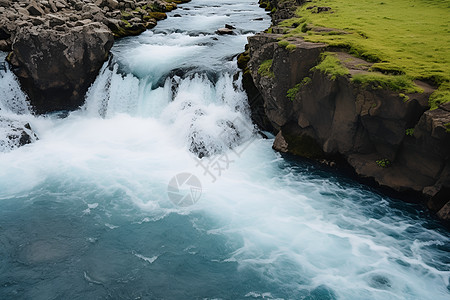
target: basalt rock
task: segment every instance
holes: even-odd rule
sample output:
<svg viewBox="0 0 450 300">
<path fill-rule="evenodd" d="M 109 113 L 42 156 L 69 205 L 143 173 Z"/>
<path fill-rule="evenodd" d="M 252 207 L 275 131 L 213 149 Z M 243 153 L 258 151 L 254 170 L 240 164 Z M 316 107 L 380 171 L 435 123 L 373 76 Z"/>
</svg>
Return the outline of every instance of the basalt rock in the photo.
<svg viewBox="0 0 450 300">
<path fill-rule="evenodd" d="M 37 113 L 45 113 L 58 110 L 72 110 L 78 108 L 83 102 L 85 93 L 97 75 L 99 70 L 106 59 L 113 42 L 113 36 L 105 25 L 98 23 L 91 23 L 87 25 L 74 27 L 69 31 L 59 31 L 51 29 L 23 28 L 18 32 L 16 36 L 10 61 L 16 69 L 16 73 L 25 91 L 29 96 L 32 105 Z"/>
<path fill-rule="evenodd" d="M 240 58 L 244 74 L 250 74 L 251 78 L 246 80 L 253 84 L 257 91 L 251 90 L 252 97 L 257 98 L 257 93 L 262 100 L 256 109 L 263 110 L 276 135 L 273 149 L 311 158 L 334 158 L 345 159 L 359 176 L 372 179 L 380 185 L 411 196 L 410 201 L 424 201 L 430 209 L 443 219 L 450 220 L 450 104 L 442 105 L 437 109 L 429 111 L 428 98 L 435 89 L 424 82 L 415 82 L 425 91 L 421 93 L 402 94 L 372 85 L 362 85 L 352 82 L 352 75 L 366 72 L 371 63 L 352 56 L 343 49 L 332 48 L 325 44 L 309 43 L 299 38 L 287 38 L 289 49 L 280 40 L 286 38 L 272 29 L 272 33 L 262 33 L 249 38 L 248 50 Z M 313 68 L 321 61 L 321 52 L 332 52 L 349 71 L 348 75 L 334 77 Z M 278 24 L 282 17 L 291 15 L 292 9 L 282 9 L 279 8 L 273 16 L 273 24 Z M 278 1 L 271 1 L 273 6 Z"/>
<path fill-rule="evenodd" d="M 85 92 L 95 78 L 100 68 L 106 59 L 113 43 L 113 39 L 131 35 L 136 35 L 156 25 L 156 21 L 167 17 L 165 13 L 176 8 L 177 4 L 190 1 L 186 0 L 167 1 L 157 0 L 140 1 L 136 0 L 52 0 L 44 1 L 0 0 L 0 51 L 12 51 L 8 59 L 28 96 L 36 113 L 45 113 L 53 111 L 75 109 L 83 104 Z"/>
</svg>

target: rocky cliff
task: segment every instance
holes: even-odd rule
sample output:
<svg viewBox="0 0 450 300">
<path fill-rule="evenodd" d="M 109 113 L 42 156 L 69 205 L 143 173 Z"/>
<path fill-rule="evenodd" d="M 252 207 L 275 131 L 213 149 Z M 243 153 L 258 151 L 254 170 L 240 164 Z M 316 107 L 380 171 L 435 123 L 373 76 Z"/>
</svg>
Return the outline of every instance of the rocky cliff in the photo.
<svg viewBox="0 0 450 300">
<path fill-rule="evenodd" d="M 429 110 L 428 99 L 434 88 L 423 82 L 415 82 L 424 92 L 399 93 L 376 83 L 362 83 L 351 79 L 356 75 L 366 72 L 372 63 L 348 54 L 344 49 L 334 48 L 324 44 L 306 42 L 300 38 L 282 36 L 283 30 L 276 26 L 280 21 L 292 16 L 296 3 L 292 1 L 267 1 L 263 6 L 274 8 L 273 23 L 269 33 L 262 33 L 249 38 L 248 50 L 240 58 L 240 64 L 245 70 L 245 85 L 252 99 L 262 98 L 252 106 L 260 126 L 273 131 L 277 135 L 273 146 L 276 150 L 312 158 L 344 158 L 359 176 L 373 179 L 380 185 L 401 192 L 419 196 L 440 219 L 450 220 L 450 102 L 434 110 Z M 342 73 L 326 71 L 319 66 L 327 56 L 339 61 L 347 71 Z M 261 110 L 265 116 L 261 117 Z"/>
<path fill-rule="evenodd" d="M 166 18 L 165 12 L 175 9 L 178 3 L 182 3 L 190 0 L 151 0 L 147 1 L 125 0 L 45 0 L 41 1 L 9 0 L 0 0 L 0 51 L 11 51 L 8 59 L 21 83 L 23 89 L 28 95 L 35 112 L 40 114 L 60 110 L 73 110 L 83 104 L 85 92 L 92 83 L 103 63 L 107 58 L 114 38 L 138 34 L 156 25 L 157 20 Z"/>
</svg>

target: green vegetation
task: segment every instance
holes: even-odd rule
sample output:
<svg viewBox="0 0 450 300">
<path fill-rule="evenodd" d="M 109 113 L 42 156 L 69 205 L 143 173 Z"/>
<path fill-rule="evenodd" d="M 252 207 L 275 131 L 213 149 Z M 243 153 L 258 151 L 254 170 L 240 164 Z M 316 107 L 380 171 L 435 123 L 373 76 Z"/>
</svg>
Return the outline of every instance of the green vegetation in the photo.
<svg viewBox="0 0 450 300">
<path fill-rule="evenodd" d="M 406 129 L 406 133 L 404 133 L 408 136 L 413 136 L 414 134 L 414 128 L 408 128 L 410 129 Z"/>
<path fill-rule="evenodd" d="M 445 103 L 450 102 L 450 82 L 445 82 L 439 87 L 438 91 L 437 89 L 430 97 L 429 100 L 430 109 L 432 110 L 436 109 L 440 105 Z"/>
<path fill-rule="evenodd" d="M 409 96 L 408 96 L 403 93 L 399 93 L 399 95 L 402 99 L 403 97 L 403 101 L 406 102 L 409 100 Z"/>
<path fill-rule="evenodd" d="M 291 51 L 295 50 L 296 49 L 296 45 L 292 44 L 290 44 L 286 46 L 286 50 Z"/>
<path fill-rule="evenodd" d="M 272 70 L 272 64 L 273 60 L 271 58 L 270 60 L 266 60 L 262 62 L 258 70 L 258 74 L 259 74 L 263 76 L 274 78 L 274 74 Z"/>
<path fill-rule="evenodd" d="M 386 159 L 380 159 L 382 160 L 377 160 L 376 163 L 379 167 L 386 168 L 388 168 L 391 164 L 390 160 Z"/>
<path fill-rule="evenodd" d="M 341 61 L 337 58 L 335 54 L 328 52 L 326 52 L 322 54 L 322 61 L 316 66 L 311 70 L 317 70 L 323 73 L 328 74 L 329 74 L 332 80 L 335 80 L 337 77 L 342 76 L 349 74 L 349 73 L 348 69 L 344 67 L 341 63 Z"/>
<path fill-rule="evenodd" d="M 315 42 L 324 42 L 331 45 L 347 49 L 349 53 L 374 63 L 370 71 L 383 73 L 387 77 L 381 80 L 381 76 L 361 75 L 357 82 L 366 82 L 374 80 L 387 87 L 398 86 L 398 81 L 403 82 L 407 79 L 410 83 L 406 86 L 414 85 L 413 80 L 417 79 L 429 82 L 440 87 L 430 99 L 430 105 L 432 109 L 443 103 L 450 102 L 450 38 L 450 0 L 399 0 L 391 1 L 369 0 L 352 1 L 342 0 L 312 0 L 297 9 L 297 17 L 282 22 L 280 25 L 290 29 L 286 36 L 302 36 L 306 41 Z M 331 11 L 316 13 L 307 7 L 314 6 L 331 6 Z M 315 27 L 333 28 L 332 32 L 324 30 L 314 30 Z M 394 76 L 406 76 L 399 80 Z M 392 80 L 397 82 L 387 83 Z"/>
<path fill-rule="evenodd" d="M 282 40 L 278 42 L 278 46 L 285 48 L 290 44 L 287 40 Z"/>
<path fill-rule="evenodd" d="M 307 77 L 304 77 L 301 83 L 297 84 L 292 88 L 287 91 L 287 95 L 286 95 L 289 100 L 294 101 L 297 94 L 302 87 L 307 85 L 312 81 L 311 78 Z"/>
<path fill-rule="evenodd" d="M 296 45 L 289 43 L 290 42 L 286 40 L 282 40 L 278 42 L 278 44 L 279 46 L 284 48 L 289 51 L 292 51 L 296 49 Z"/>
<path fill-rule="evenodd" d="M 364 86 L 369 86 L 374 89 L 389 89 L 393 91 L 403 92 L 408 93 L 421 93 L 424 91 L 415 85 L 409 76 L 405 75 L 386 75 L 378 73 L 374 73 L 372 74 L 356 74 L 351 78 L 352 82 L 360 84 Z M 406 97 L 408 96 L 402 94 Z"/>
<path fill-rule="evenodd" d="M 298 84 L 297 84 L 292 88 L 287 91 L 287 95 L 286 95 L 289 100 L 294 101 L 297 94 L 301 86 L 301 83 L 300 83 Z"/>
<path fill-rule="evenodd" d="M 447 123 L 444 125 L 446 129 L 447 134 L 448 133 L 450 133 L 450 123 Z"/>
</svg>

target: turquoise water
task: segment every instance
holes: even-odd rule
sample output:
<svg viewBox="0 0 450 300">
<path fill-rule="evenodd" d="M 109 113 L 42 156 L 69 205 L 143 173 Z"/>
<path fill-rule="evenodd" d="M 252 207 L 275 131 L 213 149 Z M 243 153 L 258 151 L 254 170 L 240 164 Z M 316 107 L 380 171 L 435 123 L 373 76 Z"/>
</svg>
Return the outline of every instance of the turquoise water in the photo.
<svg viewBox="0 0 450 300">
<path fill-rule="evenodd" d="M 0 299 L 449 299 L 450 253 L 449 234 L 420 207 L 392 199 L 337 172 L 309 161 L 280 155 L 271 149 L 273 140 L 259 137 L 250 121 L 246 97 L 236 76 L 235 54 L 241 52 L 248 36 L 267 27 L 270 20 L 254 1 L 226 1 L 219 4 L 204 0 L 195 0 L 175 12 L 184 16 L 160 22 L 153 32 L 122 40 L 114 46 L 112 59 L 104 67 L 88 94 L 85 106 L 62 120 L 56 116 L 34 117 L 25 108 L 20 94 L 14 87 L 14 77 L 1 78 L 3 108 L 0 113 L 29 122 L 40 138 L 35 143 L 0 154 Z M 201 193 L 195 204 L 184 207 L 174 205 L 168 193 L 168 183 L 179 173 L 193 174 L 201 182 Z M 218 36 L 213 32 L 226 23 L 232 24 L 237 28 L 234 36 Z M 205 172 L 194 152 L 199 150 L 209 155 L 200 161 L 210 172 Z"/>
</svg>

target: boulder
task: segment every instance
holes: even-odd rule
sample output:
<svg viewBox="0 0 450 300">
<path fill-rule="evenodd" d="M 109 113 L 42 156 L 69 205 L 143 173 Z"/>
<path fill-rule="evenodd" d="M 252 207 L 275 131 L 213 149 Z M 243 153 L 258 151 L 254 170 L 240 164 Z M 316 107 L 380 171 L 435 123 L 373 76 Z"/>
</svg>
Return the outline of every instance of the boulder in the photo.
<svg viewBox="0 0 450 300">
<path fill-rule="evenodd" d="M 30 14 L 30 15 L 35 16 L 40 16 L 45 14 L 44 10 L 42 9 L 40 5 L 33 1 L 32 1 L 26 8 Z"/>
<path fill-rule="evenodd" d="M 29 123 L 25 123 L 21 121 L 7 118 L 0 116 L 0 152 L 7 152 L 14 149 L 31 143 L 39 139 L 32 129 Z"/>
<path fill-rule="evenodd" d="M 90 23 L 89 25 L 70 28 L 65 27 L 64 31 L 59 31 L 34 27 L 30 28 L 24 27 L 17 33 L 10 61 L 15 67 L 15 72 L 19 79 L 24 90 L 28 94 L 31 103 L 37 113 L 44 113 L 61 110 L 73 110 L 83 104 L 85 93 L 94 80 L 103 63 L 107 59 L 109 51 L 113 43 L 113 36 L 105 25 L 98 23 Z"/>
<path fill-rule="evenodd" d="M 233 34 L 233 30 L 228 28 L 219 28 L 216 32 L 217 34 L 222 35 L 229 35 Z"/>
</svg>

